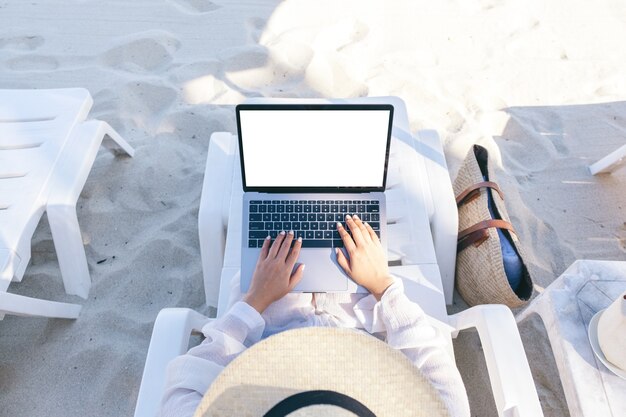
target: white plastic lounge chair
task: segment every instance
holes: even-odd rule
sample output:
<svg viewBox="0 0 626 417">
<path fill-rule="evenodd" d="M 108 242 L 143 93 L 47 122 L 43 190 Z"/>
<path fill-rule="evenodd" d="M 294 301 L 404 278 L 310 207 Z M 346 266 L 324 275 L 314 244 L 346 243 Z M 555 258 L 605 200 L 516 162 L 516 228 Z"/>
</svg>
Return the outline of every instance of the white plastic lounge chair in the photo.
<svg viewBox="0 0 626 417">
<path fill-rule="evenodd" d="M 603 174 L 608 174 L 614 171 L 626 163 L 626 144 L 588 167 L 592 175 Z"/>
<path fill-rule="evenodd" d="M 626 261 L 577 260 L 569 267 L 537 297 L 533 300 L 527 308 L 517 316 L 518 324 L 535 313 L 540 316 L 546 328 L 571 416 L 626 416 L 626 381 L 609 371 L 594 354 L 588 335 L 588 330 L 594 314 L 608 307 L 626 288 Z"/>
<path fill-rule="evenodd" d="M 452 291 L 456 250 L 457 218 L 456 206 L 440 140 L 435 131 L 419 132 L 417 140 L 408 132 L 408 120 L 398 126 L 394 119 L 394 136 L 397 140 L 391 151 L 396 157 L 418 155 L 428 160 L 416 165 L 414 160 L 405 162 L 399 171 L 390 166 L 388 201 L 388 218 L 397 223 L 389 225 L 389 259 L 394 264 L 402 264 L 391 267 L 393 273 L 403 279 L 407 296 L 421 305 L 437 326 L 450 335 L 449 353 L 453 356 L 452 339 L 461 330 L 474 327 L 478 330 L 482 343 L 494 396 L 499 415 L 503 417 L 539 417 L 543 415 L 515 321 L 511 312 L 506 306 L 488 305 L 474 307 L 449 317 L 446 311 L 447 290 Z M 218 303 L 218 318 L 226 311 L 231 301 L 231 281 L 239 269 L 240 241 L 229 236 L 240 236 L 241 193 L 236 192 L 237 183 L 241 186 L 235 137 L 229 133 L 214 133 L 211 138 L 200 207 L 199 230 L 207 300 L 219 290 L 219 298 L 210 304 Z M 157 414 L 164 388 L 166 367 L 173 358 L 187 351 L 190 335 L 199 331 L 210 319 L 191 309 L 162 309 L 155 322 L 135 411 L 135 417 L 150 417 Z M 411 233 L 406 233 L 407 226 L 420 229 L 423 239 L 430 240 L 430 229 L 434 230 L 430 250 Z M 392 102 L 398 114 L 407 116 L 403 101 L 396 98 L 378 98 L 376 102 Z M 427 178 L 434 187 L 426 191 L 416 179 L 420 177 Z M 452 280 L 448 287 L 443 283 L 438 262 Z M 409 214 L 419 212 L 426 218 L 416 219 Z M 410 264 L 412 260 L 423 261 L 425 255 L 428 262 Z M 221 283 L 215 281 L 211 275 L 221 276 Z M 417 248 L 426 254 L 415 254 Z M 434 214 L 434 206 L 441 216 Z M 425 222 L 425 231 L 419 221 Z"/>
<path fill-rule="evenodd" d="M 6 314 L 67 318 L 76 318 L 82 306 L 26 297 L 6 292 L 11 281 L 21 281 L 31 256 L 31 238 L 42 215 L 46 210 L 66 292 L 86 299 L 91 285 L 82 239 L 76 214 L 75 206 L 104 137 L 108 137 L 112 140 L 104 145 L 113 150 L 120 150 L 132 156 L 134 151 L 107 123 L 95 120 L 84 121 L 94 101 L 86 89 L 58 89 L 54 90 L 0 90 L 0 319 Z"/>
</svg>

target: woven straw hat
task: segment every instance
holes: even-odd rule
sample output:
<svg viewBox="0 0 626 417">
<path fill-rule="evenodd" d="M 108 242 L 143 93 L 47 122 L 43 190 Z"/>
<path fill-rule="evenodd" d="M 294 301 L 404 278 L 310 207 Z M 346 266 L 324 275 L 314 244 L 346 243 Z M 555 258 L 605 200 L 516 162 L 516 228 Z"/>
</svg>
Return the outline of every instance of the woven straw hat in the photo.
<svg viewBox="0 0 626 417">
<path fill-rule="evenodd" d="M 292 417 L 315 416 L 375 416 L 379 417 L 426 416 L 433 417 L 450 415 L 438 393 L 414 365 L 401 353 L 376 338 L 350 329 L 310 327 L 282 332 L 261 341 L 242 353 L 223 370 L 210 387 L 195 413 L 195 417 L 214 416 L 288 416 Z"/>
<path fill-rule="evenodd" d="M 459 236 L 463 232 L 492 220 L 488 205 L 488 186 L 474 189 L 476 185 L 485 184 L 485 178 L 494 187 L 491 193 L 496 210 L 502 220 L 501 224 L 507 223 L 512 228 L 503 231 L 511 237 L 512 243 L 522 262 L 522 280 L 518 289 L 514 292 L 506 277 L 500 240 L 497 230 L 492 227 L 482 229 L 483 238 L 461 249 L 457 255 L 456 286 L 463 299 L 471 306 L 479 304 L 504 304 L 512 308 L 520 307 L 526 304 L 531 297 L 533 289 L 533 284 L 524 260 L 524 254 L 518 238 L 511 225 L 501 191 L 494 182 L 495 176 L 485 148 L 475 144 L 468 153 L 453 184 L 454 192 L 458 200 L 463 199 L 458 208 L 459 224 Z M 466 192 L 473 189 L 471 193 Z"/>
</svg>

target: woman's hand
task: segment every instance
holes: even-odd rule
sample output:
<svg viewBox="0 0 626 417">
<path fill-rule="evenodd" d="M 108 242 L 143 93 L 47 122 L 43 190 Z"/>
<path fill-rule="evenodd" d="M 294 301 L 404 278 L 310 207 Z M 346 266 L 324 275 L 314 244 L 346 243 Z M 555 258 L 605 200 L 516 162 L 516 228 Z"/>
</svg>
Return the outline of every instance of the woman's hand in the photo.
<svg viewBox="0 0 626 417">
<path fill-rule="evenodd" d="M 264 242 L 261 251 L 252 279 L 250 288 L 243 300 L 261 313 L 271 304 L 281 298 L 292 290 L 302 278 L 304 269 L 304 264 L 299 265 L 292 275 L 293 268 L 298 258 L 302 243 L 301 237 L 290 248 L 294 238 L 293 230 L 286 234 L 283 230 L 277 237 L 271 245 L 269 235 Z"/>
<path fill-rule="evenodd" d="M 356 216 L 346 215 L 346 222 L 352 234 L 352 238 L 338 221 L 337 229 L 348 254 L 348 259 L 341 249 L 336 249 L 338 263 L 351 278 L 358 284 L 364 287 L 379 301 L 385 291 L 394 281 L 393 277 L 389 274 L 386 256 L 376 234 L 369 224 L 363 222 Z"/>
</svg>

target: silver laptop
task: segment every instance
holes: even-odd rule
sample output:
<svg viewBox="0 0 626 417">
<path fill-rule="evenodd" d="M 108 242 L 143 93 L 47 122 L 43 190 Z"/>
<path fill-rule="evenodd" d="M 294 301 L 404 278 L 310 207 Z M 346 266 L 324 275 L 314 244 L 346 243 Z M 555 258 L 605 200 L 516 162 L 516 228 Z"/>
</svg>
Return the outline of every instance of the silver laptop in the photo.
<svg viewBox="0 0 626 417">
<path fill-rule="evenodd" d="M 293 230 L 296 237 L 302 237 L 303 243 L 298 262 L 306 264 L 304 276 L 293 292 L 368 292 L 348 277 L 337 263 L 335 249 L 344 247 L 336 229 L 337 220 L 345 225 L 345 214 L 356 214 L 374 228 L 386 250 L 386 207 L 384 194 L 393 117 L 393 106 L 384 104 L 243 104 L 236 107 L 239 146 L 244 194 L 243 199 L 241 292 L 248 291 L 264 239 L 269 235 L 274 238 L 282 231 Z"/>
</svg>

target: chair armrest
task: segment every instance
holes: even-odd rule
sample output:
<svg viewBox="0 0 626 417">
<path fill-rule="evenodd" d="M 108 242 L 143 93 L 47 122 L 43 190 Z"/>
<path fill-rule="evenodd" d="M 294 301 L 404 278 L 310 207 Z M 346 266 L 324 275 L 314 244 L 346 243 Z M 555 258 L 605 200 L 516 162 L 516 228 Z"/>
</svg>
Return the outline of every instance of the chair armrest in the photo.
<svg viewBox="0 0 626 417">
<path fill-rule="evenodd" d="M 187 352 L 190 337 L 193 332 L 200 332 L 203 326 L 208 323 L 210 319 L 190 309 L 184 308 L 167 308 L 160 311 L 155 321 L 149 347 L 135 410 L 134 417 L 154 417 L 158 412 L 165 384 L 166 370 L 168 363 L 176 357 Z"/>
<path fill-rule="evenodd" d="M 499 417 L 542 417 L 543 413 L 515 320 L 511 311 L 505 305 L 479 305 L 466 310 L 449 317 L 449 323 L 455 330 L 455 335 L 461 330 L 473 327 L 477 329 L 483 348 L 494 397 Z"/>
<path fill-rule="evenodd" d="M 104 142 L 105 147 L 117 154 L 125 153 L 130 156 L 134 156 L 134 150 L 108 123 L 97 120 L 91 120 L 76 124 L 66 145 L 63 149 L 54 168 L 48 190 L 47 205 L 75 205 L 81 193 L 96 158 L 99 149 L 105 138 L 110 137 L 110 141 Z"/>
<path fill-rule="evenodd" d="M 419 130 L 416 135 L 418 150 L 424 158 L 430 191 L 429 195 L 431 200 L 426 202 L 429 209 L 429 219 L 437 261 L 440 270 L 446 304 L 450 305 L 453 301 L 453 295 L 455 275 L 458 226 L 458 213 L 452 185 L 441 141 L 436 131 L 432 130 Z"/>
<path fill-rule="evenodd" d="M 198 226 L 206 305 L 216 305 L 218 301 L 214 295 L 219 293 L 219 285 L 221 272 L 224 262 L 226 232 L 228 219 L 226 215 L 229 211 L 233 176 L 233 166 L 236 153 L 236 145 L 232 134 L 228 132 L 216 132 L 211 135 L 208 151 L 198 216 Z"/>
</svg>

